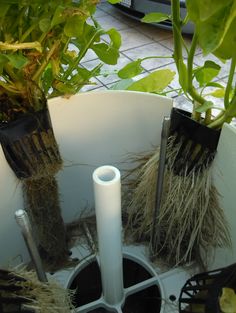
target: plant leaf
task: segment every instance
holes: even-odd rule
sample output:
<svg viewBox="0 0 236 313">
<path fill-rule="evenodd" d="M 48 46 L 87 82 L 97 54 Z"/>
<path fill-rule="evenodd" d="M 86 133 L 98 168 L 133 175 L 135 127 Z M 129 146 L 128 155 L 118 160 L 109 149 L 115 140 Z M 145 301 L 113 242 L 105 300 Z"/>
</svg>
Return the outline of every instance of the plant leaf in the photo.
<svg viewBox="0 0 236 313">
<path fill-rule="evenodd" d="M 164 90 L 173 79 L 176 73 L 168 69 L 162 69 L 154 72 L 153 72 L 147 76 L 135 82 L 128 87 L 127 90 L 132 90 L 146 92 L 159 92 Z"/>
<path fill-rule="evenodd" d="M 168 19 L 170 19 L 170 16 L 166 14 L 162 13 L 160 13 L 156 12 L 158 13 L 153 12 L 155 13 L 150 13 L 145 15 L 141 20 L 142 22 L 147 23 L 159 23 Z"/>
<path fill-rule="evenodd" d="M 0 6 L 0 18 L 3 18 L 6 14 L 10 6 L 11 5 L 7 4 L 1 3 Z"/>
<path fill-rule="evenodd" d="M 226 1 L 218 0 L 213 0 L 215 1 L 209 0 L 186 0 L 186 5 L 187 9 L 190 19 L 194 21 L 195 22 L 198 20 L 202 21 L 206 20 L 216 13 L 218 11 L 230 4 L 232 4 L 233 0 L 224 0 Z"/>
<path fill-rule="evenodd" d="M 40 20 L 39 23 L 39 27 L 41 31 L 46 33 L 47 32 L 50 30 L 51 26 L 51 20 L 48 18 L 44 18 Z"/>
<path fill-rule="evenodd" d="M 220 46 L 213 52 L 218 58 L 224 59 L 228 59 L 232 58 L 236 50 L 236 30 L 235 32 L 236 26 L 236 17 L 235 17 L 230 26 L 226 34 L 225 35 L 224 39 Z"/>
<path fill-rule="evenodd" d="M 210 82 L 206 84 L 206 87 L 211 87 L 224 88 L 224 86 L 219 83 L 214 82 Z"/>
<path fill-rule="evenodd" d="M 236 0 L 225 0 L 227 1 L 217 0 L 214 1 L 210 0 L 187 0 L 186 4 L 187 6 L 188 14 L 190 18 L 196 25 L 195 29 L 198 37 L 199 44 L 203 50 L 204 54 L 207 54 L 215 51 L 225 40 L 225 36 L 231 26 L 232 23 L 236 16 Z M 222 58 L 225 58 L 223 54 Z M 231 30 L 234 31 L 234 29 Z"/>
<path fill-rule="evenodd" d="M 63 23 L 65 21 L 65 17 L 64 13 L 65 7 L 60 5 L 59 5 L 56 10 L 52 19 L 51 23 L 51 27 L 53 27 L 58 24 Z"/>
<path fill-rule="evenodd" d="M 112 28 L 110 29 L 106 32 L 109 36 L 111 41 L 110 45 L 111 44 L 113 48 L 119 49 L 121 45 L 121 36 L 119 32 L 116 29 Z"/>
<path fill-rule="evenodd" d="M 108 0 L 109 3 L 114 4 L 120 3 L 122 0 Z"/>
<path fill-rule="evenodd" d="M 52 85 L 53 80 L 53 76 L 51 64 L 49 64 L 47 68 L 44 72 L 42 78 L 43 89 L 45 94 L 47 95 L 49 90 Z"/>
<path fill-rule="evenodd" d="M 196 69 L 194 74 L 196 78 L 196 79 L 201 87 L 204 86 L 212 81 L 212 79 L 216 77 L 218 74 L 221 68 L 219 65 L 212 61 L 208 60 L 207 60 L 202 67 Z"/>
<path fill-rule="evenodd" d="M 28 62 L 28 59 L 22 55 L 20 54 L 13 54 L 11 55 L 7 54 L 5 55 L 6 57 L 9 61 L 9 62 L 14 68 L 19 69 L 23 68 Z"/>
<path fill-rule="evenodd" d="M 8 60 L 5 54 L 0 54 L 0 64 L 3 65 L 7 63 L 8 61 Z"/>
<path fill-rule="evenodd" d="M 108 64 L 113 65 L 117 64 L 117 61 L 119 56 L 119 52 L 114 48 L 104 43 L 98 43 L 100 44 L 95 44 L 91 47 L 97 55 L 101 61 L 102 61 Z"/>
<path fill-rule="evenodd" d="M 76 15 L 69 17 L 65 25 L 64 30 L 65 35 L 69 37 L 78 37 L 82 35 L 83 33 L 84 21 L 80 16 Z"/>
<path fill-rule="evenodd" d="M 209 109 L 213 108 L 214 104 L 212 101 L 208 101 L 204 102 L 204 104 L 200 106 L 195 109 L 196 112 L 201 113 L 205 112 Z"/>
<path fill-rule="evenodd" d="M 123 79 L 125 80 L 121 80 L 113 85 L 112 85 L 110 89 L 113 90 L 124 90 L 128 89 L 128 88 L 134 81 L 131 79 Z"/>
<path fill-rule="evenodd" d="M 75 88 L 76 87 L 72 86 L 68 81 L 67 83 L 59 81 L 55 81 L 57 82 L 54 82 L 53 87 L 57 90 L 62 94 L 74 94 L 76 93 Z"/>
<path fill-rule="evenodd" d="M 141 66 L 142 59 L 138 59 L 138 60 L 132 62 L 128 64 L 118 71 L 118 73 L 117 73 L 120 78 L 125 79 L 131 78 L 138 75 L 138 74 L 142 73 L 143 69 Z"/>
<path fill-rule="evenodd" d="M 218 98 L 224 98 L 225 93 L 225 89 L 223 88 L 219 88 L 221 89 L 217 89 L 210 93 L 213 97 Z"/>
</svg>

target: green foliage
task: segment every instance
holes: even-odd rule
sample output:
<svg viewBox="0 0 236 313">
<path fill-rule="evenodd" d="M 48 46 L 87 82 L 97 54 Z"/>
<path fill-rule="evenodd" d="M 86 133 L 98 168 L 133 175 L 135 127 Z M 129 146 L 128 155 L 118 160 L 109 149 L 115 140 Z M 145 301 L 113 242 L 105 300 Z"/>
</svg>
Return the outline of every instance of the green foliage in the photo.
<svg viewBox="0 0 236 313">
<path fill-rule="evenodd" d="M 187 15 L 183 21 L 180 15 L 180 0 L 171 0 L 171 16 L 155 12 L 146 15 L 142 20 L 147 23 L 160 22 L 166 18 L 171 18 L 173 26 L 174 48 L 174 59 L 178 73 L 181 90 L 193 103 L 193 110 L 199 113 L 204 120 L 205 124 L 213 128 L 220 128 L 224 122 L 230 122 L 236 115 L 236 87 L 234 82 L 236 63 L 236 0 L 186 0 Z M 204 55 L 212 54 L 218 58 L 220 62 L 214 62 L 210 60 L 205 61 L 203 66 L 195 66 L 194 61 L 197 46 L 200 46 Z M 187 21 L 191 21 L 194 25 L 194 32 L 189 50 L 182 33 L 182 27 Z M 222 62 L 227 60 L 231 62 L 228 74 L 228 79 L 226 87 L 216 82 L 219 76 Z M 215 106 L 213 102 L 208 100 L 207 96 L 210 96 L 221 99 L 223 108 L 217 117 L 212 118 L 211 111 Z M 187 52 L 187 61 L 183 54 L 183 47 Z M 206 94 L 205 90 L 207 87 L 211 87 L 211 92 Z M 139 59 L 136 65 L 139 64 Z"/>
<path fill-rule="evenodd" d="M 142 22 L 149 23 L 158 23 L 164 21 L 171 18 L 170 17 L 170 16 L 166 14 L 162 13 L 148 13 L 150 14 L 146 14 L 142 19 Z"/>
<path fill-rule="evenodd" d="M 120 0 L 108 0 L 108 2 L 112 4 L 116 4 L 122 1 Z"/>
<path fill-rule="evenodd" d="M 210 60 L 206 61 L 202 67 L 196 68 L 194 72 L 196 79 L 198 82 L 200 87 L 202 87 L 206 85 L 212 81 L 219 73 L 221 68 L 219 65 L 212 61 L 208 61 Z"/>
<path fill-rule="evenodd" d="M 156 71 L 141 79 L 131 84 L 127 89 L 128 90 L 138 91 L 145 92 L 150 92 L 157 93 L 163 91 L 173 79 L 175 74 L 176 73 L 168 69 L 162 69 Z"/>
<path fill-rule="evenodd" d="M 37 109 L 31 106 L 33 102 L 28 99 L 32 95 L 31 89 L 40 88 L 48 98 L 64 94 L 75 94 L 85 85 L 90 83 L 90 79 L 98 74 L 103 63 L 115 65 L 117 63 L 121 41 L 120 34 L 114 29 L 104 30 L 93 17 L 99 0 L 85 0 L 81 1 L 65 0 L 46 1 L 42 0 L 1 0 L 0 7 L 0 101 L 9 97 L 8 106 L 1 106 L 0 110 L 5 119 L 14 119 L 16 114 Z M 82 68 L 81 62 L 89 49 L 94 50 L 101 62 L 95 69 L 89 70 Z M 107 35 L 108 40 L 104 41 L 101 39 L 103 35 Z"/>
<path fill-rule="evenodd" d="M 213 53 L 219 48 L 221 52 L 221 57 L 225 59 L 230 58 L 233 52 L 228 50 L 224 54 L 221 46 L 227 44 L 227 40 L 226 36 L 227 34 L 228 39 L 234 37 L 235 39 L 235 28 L 232 26 L 235 25 L 236 11 L 236 4 L 235 0 L 228 0 L 224 1 L 218 0 L 187 0 L 186 3 L 189 17 L 195 24 L 199 40 L 199 44 L 202 48 L 204 53 L 207 54 L 212 52 Z M 234 41 L 233 45 L 235 51 L 236 47 L 236 42 Z M 230 52 L 230 55 L 227 54 Z"/>
<path fill-rule="evenodd" d="M 214 107 L 214 103 L 211 101 L 205 101 L 202 105 L 196 108 L 195 109 L 196 112 L 201 113 L 205 112 L 210 109 Z"/>
<path fill-rule="evenodd" d="M 132 83 L 134 82 L 134 80 L 130 78 L 128 79 L 123 79 L 119 81 L 113 85 L 112 86 L 110 89 L 113 90 L 124 90 L 128 89 L 129 86 L 133 84 Z"/>
<path fill-rule="evenodd" d="M 132 62 L 128 64 L 120 70 L 119 69 L 118 75 L 120 78 L 125 79 L 131 78 L 138 75 L 142 73 L 143 69 L 141 66 L 142 59 L 137 59 L 137 60 Z"/>
</svg>

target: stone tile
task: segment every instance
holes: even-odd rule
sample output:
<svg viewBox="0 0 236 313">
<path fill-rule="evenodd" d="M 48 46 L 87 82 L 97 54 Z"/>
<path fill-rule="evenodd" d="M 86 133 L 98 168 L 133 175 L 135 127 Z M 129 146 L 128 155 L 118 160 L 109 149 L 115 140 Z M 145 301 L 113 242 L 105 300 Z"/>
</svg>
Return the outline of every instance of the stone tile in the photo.
<svg viewBox="0 0 236 313">
<path fill-rule="evenodd" d="M 91 78 L 91 80 L 90 78 L 91 84 L 86 85 L 81 88 L 80 92 L 85 92 L 90 91 L 103 87 L 103 86 L 100 81 L 95 78 Z"/>
<path fill-rule="evenodd" d="M 170 98 L 175 98 L 179 95 L 178 94 L 175 90 L 168 86 L 165 90 L 165 94 L 164 95 Z"/>
<path fill-rule="evenodd" d="M 181 95 L 174 98 L 174 107 L 176 107 L 187 111 L 192 112 L 192 103 L 187 99 L 185 95 Z"/>
<path fill-rule="evenodd" d="M 228 79 L 228 75 L 224 77 L 222 79 L 227 85 Z M 234 75 L 233 84 L 234 87 L 236 84 L 236 75 Z"/>
<path fill-rule="evenodd" d="M 110 4 L 106 1 L 98 5 L 98 8 L 111 15 L 114 16 L 116 15 L 117 10 L 114 6 Z"/>
<path fill-rule="evenodd" d="M 115 17 L 121 21 L 122 22 L 123 22 L 131 27 L 138 27 L 141 23 L 140 21 L 125 14 L 121 11 L 119 9 L 115 8 L 115 11 L 112 13 L 114 17 Z"/>
<path fill-rule="evenodd" d="M 109 15 L 107 13 L 100 9 L 99 8 L 98 6 L 96 10 L 96 11 L 94 15 L 94 16 L 96 19 L 100 17 L 103 17 Z"/>
<path fill-rule="evenodd" d="M 114 28 L 119 31 L 119 30 L 126 29 L 129 27 L 128 25 L 114 17 L 109 15 L 107 15 L 100 17 L 96 18 L 97 22 L 106 30 L 111 29 L 109 28 Z"/>
<path fill-rule="evenodd" d="M 101 72 L 104 73 L 100 75 L 96 78 L 105 85 L 110 84 L 119 80 L 119 78 L 116 73 L 116 72 L 130 62 L 130 60 L 124 56 L 122 54 L 117 64 L 115 65 L 110 65 L 106 64 L 103 66 Z M 90 70 L 100 63 L 100 60 L 98 59 L 95 60 L 83 63 L 81 65 Z"/>
<path fill-rule="evenodd" d="M 86 54 L 82 59 L 81 61 L 82 63 L 85 62 L 96 59 L 98 58 L 96 54 L 92 49 L 88 49 L 87 53 Z"/>
<path fill-rule="evenodd" d="M 171 35 L 170 37 L 166 39 L 161 41 L 161 44 L 171 50 L 174 51 L 174 45 L 173 38 Z M 189 49 L 191 45 L 191 39 L 190 37 L 185 35 L 184 38 L 187 49 Z M 183 54 L 184 58 L 186 58 L 188 54 L 185 48 L 183 46 Z M 201 51 L 200 47 L 198 47 L 195 54 L 197 55 L 201 53 Z"/>
<path fill-rule="evenodd" d="M 144 35 L 140 33 L 140 32 L 133 28 L 127 28 L 129 29 L 121 30 L 120 33 L 122 40 L 122 45 L 120 50 L 123 51 L 130 49 L 139 47 L 146 44 L 154 42 L 151 39 Z"/>
<path fill-rule="evenodd" d="M 130 59 L 135 60 L 139 58 L 152 57 L 150 56 L 158 57 L 156 56 L 165 57 L 170 57 L 170 58 L 156 58 L 144 60 L 141 65 L 147 70 L 152 70 L 159 67 L 173 62 L 173 60 L 171 57 L 171 52 L 169 50 L 158 43 L 154 42 L 154 43 L 147 44 L 137 48 L 128 50 L 123 52 L 123 54 L 130 58 Z"/>
<path fill-rule="evenodd" d="M 140 32 L 148 37 L 153 40 L 159 42 L 161 41 L 172 37 L 172 32 L 169 30 L 165 30 L 153 25 L 148 24 L 140 22 L 139 23 L 135 28 L 136 29 Z"/>
</svg>

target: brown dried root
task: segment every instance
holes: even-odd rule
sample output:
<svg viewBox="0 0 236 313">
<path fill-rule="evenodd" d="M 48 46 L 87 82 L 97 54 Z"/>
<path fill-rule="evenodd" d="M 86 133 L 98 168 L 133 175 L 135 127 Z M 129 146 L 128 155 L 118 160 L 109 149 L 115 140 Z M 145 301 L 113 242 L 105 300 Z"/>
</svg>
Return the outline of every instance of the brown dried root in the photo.
<svg viewBox="0 0 236 313">
<path fill-rule="evenodd" d="M 61 287 L 57 282 L 53 281 L 46 283 L 40 282 L 37 278 L 35 271 L 27 271 L 24 269 L 11 270 L 13 271 L 5 270 L 0 270 L 0 305 L 3 312 L 8 312 L 8 308 L 14 308 L 20 312 L 21 312 L 22 306 L 26 309 L 32 310 L 33 312 L 40 313 L 70 313 L 73 308 L 71 298 L 73 295 L 71 290 L 67 290 Z M 3 299 L 9 299 L 6 301 Z"/>
<path fill-rule="evenodd" d="M 173 139 L 168 142 L 167 153 L 168 164 L 165 174 L 162 203 L 160 211 L 157 215 L 157 220 L 153 221 L 155 202 L 155 198 L 159 153 L 158 149 L 154 152 L 148 161 L 143 165 L 136 169 L 136 183 L 133 178 L 129 186 L 132 191 L 132 198 L 126 212 L 128 216 L 126 228 L 126 235 L 130 237 L 136 242 L 150 242 L 151 234 L 154 222 L 158 231 L 154 235 L 154 244 L 152 248 L 154 252 L 154 258 L 161 257 L 167 263 L 172 266 L 182 264 L 196 259 L 201 261 L 202 252 L 209 254 L 211 248 L 217 247 L 230 246 L 231 241 L 223 211 L 219 205 L 219 195 L 213 184 L 212 177 L 212 164 L 208 165 L 203 171 L 196 170 L 180 175 L 175 174 L 173 168 L 173 161 L 179 150 L 180 145 L 173 145 Z M 142 157 L 140 163 L 144 162 Z"/>
<path fill-rule="evenodd" d="M 54 271 L 60 268 L 67 267 L 69 261 L 68 248 L 66 240 L 66 232 L 63 220 L 61 214 L 57 180 L 52 176 L 46 176 L 39 179 L 28 179 L 23 181 L 23 187 L 26 205 L 26 209 L 29 215 L 31 223 L 34 233 L 45 268 L 50 271 Z"/>
</svg>

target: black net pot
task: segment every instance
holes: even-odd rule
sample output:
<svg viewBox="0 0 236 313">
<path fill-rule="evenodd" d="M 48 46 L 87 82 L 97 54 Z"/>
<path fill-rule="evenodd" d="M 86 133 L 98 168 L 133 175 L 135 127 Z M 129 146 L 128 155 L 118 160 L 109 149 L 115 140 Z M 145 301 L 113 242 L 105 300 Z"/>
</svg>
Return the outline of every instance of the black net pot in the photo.
<svg viewBox="0 0 236 313">
<path fill-rule="evenodd" d="M 196 313 L 200 312 L 205 313 L 221 313 L 219 302 L 219 298 L 222 292 L 222 288 L 227 287 L 236 290 L 236 263 L 235 263 L 227 267 L 218 269 L 211 271 L 198 274 L 187 280 L 181 291 L 179 299 L 179 313 L 189 313 L 191 312 Z"/>
<path fill-rule="evenodd" d="M 21 179 L 40 176 L 41 173 L 52 171 L 52 174 L 55 174 L 61 166 L 62 162 L 54 135 L 48 109 L 47 108 L 37 112 L 24 114 L 16 120 L 6 123 L 0 123 L 0 140 L 5 157 L 8 163 L 18 178 Z"/>
<path fill-rule="evenodd" d="M 219 139 L 220 135 L 220 130 L 211 129 L 200 122 L 196 121 L 191 118 L 191 113 L 177 108 L 173 108 L 171 112 L 170 132 L 170 136 L 174 136 L 175 139 L 173 143 L 174 146 L 179 145 L 180 147 L 179 151 L 175 158 L 174 167 L 175 174 L 179 175 L 182 171 L 186 171 L 186 165 L 189 173 L 194 169 L 195 171 L 202 170 L 211 163 L 214 158 L 216 152 Z"/>
</svg>

